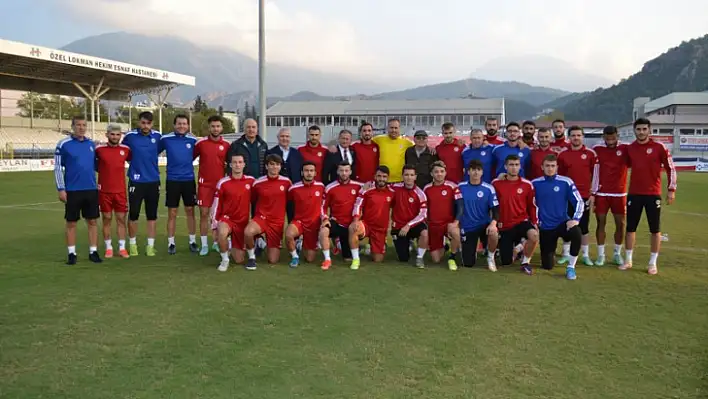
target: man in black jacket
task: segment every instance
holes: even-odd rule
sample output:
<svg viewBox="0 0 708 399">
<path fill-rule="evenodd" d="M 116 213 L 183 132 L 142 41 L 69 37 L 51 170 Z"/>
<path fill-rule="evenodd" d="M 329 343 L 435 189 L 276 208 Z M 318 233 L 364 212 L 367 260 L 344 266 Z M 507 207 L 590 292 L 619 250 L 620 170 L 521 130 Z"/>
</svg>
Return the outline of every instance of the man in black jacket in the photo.
<svg viewBox="0 0 708 399">
<path fill-rule="evenodd" d="M 294 183 L 301 181 L 301 173 L 303 160 L 299 151 L 295 148 L 290 146 L 291 140 L 291 133 L 289 128 L 281 128 L 278 133 L 278 144 L 266 151 L 266 156 L 270 154 L 277 154 L 284 160 L 280 171 L 280 175 L 287 177 Z"/>
<path fill-rule="evenodd" d="M 424 130 L 417 130 L 414 135 L 414 139 L 415 145 L 407 149 L 405 153 L 405 163 L 415 167 L 417 176 L 416 184 L 419 188 L 423 188 L 432 181 L 430 166 L 438 159 L 437 155 L 433 154 L 430 149 L 427 142 L 428 138 L 428 133 Z"/>
<path fill-rule="evenodd" d="M 337 170 L 339 164 L 344 161 L 348 162 L 354 171 L 355 155 L 353 149 L 351 148 L 352 138 L 352 132 L 346 129 L 340 131 L 338 138 L 338 145 L 331 150 L 326 155 L 324 163 L 322 181 L 326 185 L 338 179 Z"/>
<path fill-rule="evenodd" d="M 242 154 L 246 162 L 246 166 L 244 173 L 257 179 L 263 175 L 264 169 L 264 162 L 267 150 L 267 144 L 258 134 L 258 126 L 256 120 L 248 118 L 244 123 L 244 134 L 232 143 L 228 152 L 227 159 L 231 159 L 231 156 L 235 154 Z M 226 175 L 231 175 L 230 167 L 227 166 Z"/>
</svg>

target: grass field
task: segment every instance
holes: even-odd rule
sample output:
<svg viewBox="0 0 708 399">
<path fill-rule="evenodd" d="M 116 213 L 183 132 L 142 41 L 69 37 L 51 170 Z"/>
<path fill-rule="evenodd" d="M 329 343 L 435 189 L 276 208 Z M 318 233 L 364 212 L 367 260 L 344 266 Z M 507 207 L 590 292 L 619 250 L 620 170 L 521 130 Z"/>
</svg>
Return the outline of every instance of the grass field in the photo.
<svg viewBox="0 0 708 399">
<path fill-rule="evenodd" d="M 0 398 L 315 398 L 708 398 L 708 269 L 705 265 L 708 216 L 705 197 L 708 175 L 681 173 L 676 205 L 663 207 L 664 230 L 669 236 L 659 259 L 659 276 L 649 277 L 644 270 L 648 257 L 646 224 L 642 223 L 633 271 L 620 273 L 613 267 L 578 267 L 578 281 L 565 281 L 562 268 L 525 277 L 515 267 L 493 274 L 484 270 L 463 270 L 453 273 L 439 266 L 421 270 L 391 262 L 374 266 L 365 262 L 356 273 L 335 260 L 335 268 L 325 273 L 310 264 L 291 271 L 286 264 L 260 267 L 253 273 L 237 267 L 227 273 L 217 273 L 218 254 L 203 259 L 186 252 L 186 238 L 179 241 L 181 252 L 171 258 L 166 254 L 165 217 L 159 221 L 158 257 L 109 260 L 100 265 L 88 263 L 85 227 L 80 228 L 78 266 L 66 267 L 61 204 L 57 203 L 51 173 L 2 173 L 0 181 Z M 178 228 L 186 237 L 183 218 Z M 138 242 L 144 249 L 144 234 Z"/>
</svg>

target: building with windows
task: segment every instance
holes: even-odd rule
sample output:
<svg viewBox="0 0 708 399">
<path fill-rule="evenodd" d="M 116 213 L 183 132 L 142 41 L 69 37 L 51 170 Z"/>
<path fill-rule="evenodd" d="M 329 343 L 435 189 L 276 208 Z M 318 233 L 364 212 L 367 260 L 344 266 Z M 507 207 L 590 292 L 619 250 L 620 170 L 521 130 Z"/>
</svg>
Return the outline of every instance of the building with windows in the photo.
<svg viewBox="0 0 708 399">
<path fill-rule="evenodd" d="M 652 134 L 655 140 L 660 141 L 667 145 L 674 154 L 687 155 L 708 152 L 708 91 L 703 92 L 675 92 L 653 100 L 647 97 L 642 97 L 634 99 L 632 120 L 642 117 L 648 118 L 652 123 Z M 633 127 L 633 121 L 619 126 L 620 134 L 623 140 L 630 141 L 634 138 Z"/>
<path fill-rule="evenodd" d="M 312 125 L 318 125 L 322 130 L 324 143 L 336 137 L 340 129 L 348 129 L 356 133 L 362 122 L 370 122 L 378 133 L 385 131 L 388 119 L 395 118 L 401 120 L 401 129 L 404 134 L 411 135 L 415 130 L 424 129 L 432 134 L 440 132 L 441 125 L 446 122 L 453 122 L 461 133 L 468 132 L 470 128 L 483 128 L 485 120 L 489 118 L 497 118 L 502 126 L 505 122 L 504 99 L 443 99 L 421 100 L 366 100 L 354 99 L 338 101 L 281 101 L 268 108 L 266 122 L 268 143 L 275 143 L 278 130 L 283 127 L 290 127 L 293 143 L 305 143 L 307 128 Z"/>
</svg>

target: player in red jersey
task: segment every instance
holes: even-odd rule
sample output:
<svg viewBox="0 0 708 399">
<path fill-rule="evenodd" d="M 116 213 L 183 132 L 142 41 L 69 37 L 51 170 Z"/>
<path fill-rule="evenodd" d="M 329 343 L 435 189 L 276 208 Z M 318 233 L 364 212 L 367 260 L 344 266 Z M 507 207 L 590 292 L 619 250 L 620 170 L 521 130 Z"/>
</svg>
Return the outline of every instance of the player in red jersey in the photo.
<svg viewBox="0 0 708 399">
<path fill-rule="evenodd" d="M 279 175 L 282 164 L 282 158 L 276 154 L 269 154 L 265 159 L 267 174 L 254 182 L 252 190 L 252 203 L 256 203 L 254 215 L 245 230 L 245 245 L 249 258 L 246 264 L 247 270 L 255 270 L 257 265 L 255 254 L 255 238 L 264 235 L 266 242 L 268 262 L 272 264 L 279 262 L 285 219 L 288 191 L 292 184 L 289 178 Z"/>
<path fill-rule="evenodd" d="M 311 162 L 315 164 L 316 172 L 315 181 L 322 182 L 323 169 L 325 157 L 329 149 L 321 144 L 321 131 L 319 127 L 315 125 L 308 127 L 308 142 L 304 145 L 298 147 L 298 150 L 302 156 L 304 162 Z"/>
<path fill-rule="evenodd" d="M 582 235 L 581 247 L 582 261 L 586 266 L 594 265 L 589 256 L 589 222 L 590 212 L 593 206 L 596 193 L 592 192 L 593 181 L 598 174 L 598 167 L 597 154 L 583 144 L 584 132 L 580 126 L 572 126 L 568 129 L 571 146 L 559 153 L 558 160 L 559 174 L 570 178 L 575 184 L 584 202 L 584 210 L 579 225 Z M 557 262 L 562 265 L 569 261 L 570 253 L 570 243 L 564 243 L 562 257 Z M 569 215 L 573 215 L 576 211 L 569 203 L 568 208 Z"/>
<path fill-rule="evenodd" d="M 217 183 L 223 178 L 226 165 L 226 158 L 230 144 L 222 139 L 223 124 L 220 116 L 215 115 L 208 118 L 209 132 L 209 136 L 201 139 L 194 145 L 194 159 L 199 158 L 198 186 L 197 197 L 197 204 L 200 208 L 200 227 L 201 243 L 200 256 L 207 256 L 209 251 L 208 239 L 211 217 L 211 209 L 213 202 Z M 214 230 L 213 234 L 214 244 L 217 245 L 216 240 L 216 233 Z"/>
<path fill-rule="evenodd" d="M 224 272 L 228 270 L 229 264 L 229 244 L 228 237 L 231 236 L 231 251 L 236 263 L 243 263 L 245 259 L 244 246 L 244 232 L 249 222 L 251 203 L 251 191 L 255 181 L 253 177 L 244 175 L 245 164 L 245 158 L 243 154 L 232 154 L 230 163 L 231 175 L 220 180 L 217 184 L 213 205 L 214 209 L 213 226 L 217 232 L 219 248 L 221 255 L 221 262 L 217 270 Z"/>
<path fill-rule="evenodd" d="M 352 148 L 355 155 L 355 168 L 353 172 L 353 177 L 356 181 L 363 182 L 369 182 L 374 180 L 374 176 L 379 163 L 379 146 L 373 140 L 373 125 L 365 121 L 359 128 L 360 139 L 352 144 Z"/>
<path fill-rule="evenodd" d="M 536 141 L 536 126 L 534 122 L 530 120 L 525 120 L 522 125 L 522 140 L 532 151 L 536 146 L 537 142 Z"/>
<path fill-rule="evenodd" d="M 570 142 L 566 139 L 565 122 L 561 119 L 557 119 L 552 122 L 552 125 L 554 140 L 551 144 L 551 148 L 556 154 L 570 146 Z"/>
<path fill-rule="evenodd" d="M 302 168 L 302 180 L 288 188 L 288 201 L 293 203 L 294 215 L 292 220 L 288 226 L 285 233 L 287 248 L 291 255 L 290 268 L 296 268 L 299 264 L 299 255 L 296 248 L 295 240 L 302 236 L 303 241 L 302 248 L 307 262 L 314 262 L 321 222 L 325 187 L 321 182 L 315 181 L 316 173 L 316 166 L 313 162 L 305 161 Z"/>
<path fill-rule="evenodd" d="M 463 180 L 464 172 L 464 167 L 461 153 L 465 147 L 465 143 L 458 140 L 455 136 L 456 130 L 454 124 L 447 122 L 442 125 L 443 140 L 436 148 L 436 155 L 445 164 L 447 171 L 446 175 L 447 179 L 455 183 L 458 183 Z"/>
<path fill-rule="evenodd" d="M 428 235 L 428 244 L 431 257 L 434 263 L 440 263 L 445 252 L 444 245 L 445 237 L 450 238 L 450 253 L 448 261 L 448 268 L 452 271 L 457 270 L 456 257 L 461 245 L 461 236 L 458 217 L 463 208 L 462 197 L 457 184 L 446 180 L 446 164 L 441 161 L 435 161 L 431 166 L 432 183 L 425 186 L 423 191 L 428 201 L 434 205 L 429 208 L 427 213 Z"/>
<path fill-rule="evenodd" d="M 349 226 L 352 220 L 352 214 L 355 202 L 358 194 L 361 189 L 362 184 L 356 181 L 350 179 L 352 172 L 351 165 L 343 161 L 338 166 L 338 180 L 331 183 L 325 188 L 325 199 L 322 209 L 322 225 L 319 235 L 319 241 L 321 245 L 324 258 L 321 268 L 327 271 L 332 264 L 330 254 L 330 238 L 338 239 L 342 247 L 342 255 L 345 261 L 352 259 L 351 249 L 349 246 Z"/>
<path fill-rule="evenodd" d="M 627 154 L 627 145 L 619 142 L 618 137 L 618 129 L 614 126 L 606 126 L 603 130 L 603 137 L 604 143 L 592 147 L 598 156 L 599 170 L 593 182 L 594 186 L 592 190 L 595 194 L 594 212 L 597 220 L 596 235 L 598 256 L 595 265 L 602 266 L 605 261 L 605 249 L 607 214 L 611 210 L 615 223 L 613 263 L 619 266 L 624 264 L 621 254 L 622 244 L 624 237 L 626 209 L 626 196 L 628 167 Z"/>
<path fill-rule="evenodd" d="M 651 235 L 651 253 L 647 272 L 652 275 L 658 274 L 657 260 L 660 249 L 661 238 L 660 221 L 661 193 L 661 172 L 662 166 L 666 173 L 668 182 L 666 204 L 670 205 L 674 202 L 677 183 L 677 173 L 671 155 L 668 150 L 662 143 L 652 140 L 650 136 L 651 128 L 651 122 L 647 119 L 641 118 L 634 121 L 634 128 L 636 140 L 627 147 L 629 165 L 632 169 L 627 200 L 627 220 L 626 249 L 625 264 L 619 267 L 620 270 L 627 270 L 632 267 L 632 257 L 636 236 L 636 229 L 641 219 L 642 211 L 645 211 Z"/>
<path fill-rule="evenodd" d="M 500 145 L 504 143 L 504 139 L 500 138 L 498 135 L 499 122 L 497 118 L 488 118 L 485 122 L 485 131 L 486 129 L 485 140 L 487 144 L 494 145 Z"/>
<path fill-rule="evenodd" d="M 539 241 L 538 222 L 538 211 L 535 201 L 535 192 L 531 181 L 520 177 L 521 159 L 516 155 L 509 155 L 505 161 L 506 173 L 503 178 L 496 179 L 492 183 L 498 197 L 500 218 L 497 225 L 500 234 L 499 243 L 500 254 L 502 265 L 506 266 L 513 263 L 514 255 L 514 246 L 525 239 L 521 264 L 521 271 L 529 275 L 533 273 L 529 263 Z"/>
<path fill-rule="evenodd" d="M 428 227 L 426 223 L 427 213 L 427 199 L 423 191 L 415 183 L 417 175 L 414 165 L 404 165 L 402 174 L 403 182 L 392 185 L 394 192 L 392 203 L 392 217 L 391 232 L 398 260 L 402 262 L 409 262 L 411 240 L 417 240 L 417 254 L 415 262 L 417 268 L 425 268 L 425 263 L 423 258 L 428 246 Z"/>
<path fill-rule="evenodd" d="M 527 175 L 529 181 L 539 177 L 543 176 L 543 161 L 547 155 L 556 154 L 556 153 L 551 146 L 552 134 L 549 128 L 539 128 L 537 136 L 538 142 L 536 146 L 531 151 L 530 166 Z"/>
<path fill-rule="evenodd" d="M 352 262 L 350 267 L 353 271 L 358 269 L 360 265 L 359 250 L 359 241 L 367 236 L 370 242 L 372 259 L 375 262 L 383 262 L 386 246 L 386 233 L 388 228 L 394 191 L 388 185 L 389 168 L 382 165 L 377 168 L 373 186 L 362 189 L 355 202 L 352 214 L 352 222 L 349 227 L 350 246 L 352 253 Z"/>
<path fill-rule="evenodd" d="M 115 213 L 117 228 L 117 234 L 119 242 L 119 255 L 123 258 L 128 258 L 129 254 L 126 248 L 126 214 L 128 210 L 125 177 L 125 162 L 131 160 L 131 151 L 129 147 L 121 144 L 122 133 L 119 125 L 110 125 L 106 134 L 107 144 L 97 146 L 95 150 L 96 162 L 96 168 L 98 172 L 99 207 L 102 214 L 103 235 L 105 244 L 105 258 L 113 258 L 113 252 L 111 234 L 112 215 Z"/>
</svg>

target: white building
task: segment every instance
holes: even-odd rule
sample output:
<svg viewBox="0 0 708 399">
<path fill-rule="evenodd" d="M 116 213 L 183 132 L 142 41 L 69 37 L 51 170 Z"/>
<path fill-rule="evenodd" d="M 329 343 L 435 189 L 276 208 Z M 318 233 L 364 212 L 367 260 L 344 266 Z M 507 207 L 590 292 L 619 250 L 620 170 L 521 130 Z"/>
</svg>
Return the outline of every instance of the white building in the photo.
<svg viewBox="0 0 708 399">
<path fill-rule="evenodd" d="M 440 132 L 441 125 L 446 122 L 453 122 L 461 132 L 468 131 L 471 127 L 482 128 L 486 119 L 497 118 L 502 126 L 505 122 L 504 99 L 446 99 L 424 100 L 367 100 L 354 99 L 339 101 L 281 101 L 268 108 L 266 122 L 268 143 L 276 142 L 277 131 L 282 127 L 290 127 L 293 143 L 305 143 L 307 128 L 312 125 L 317 125 L 322 129 L 323 137 L 321 141 L 325 142 L 335 137 L 341 129 L 348 129 L 355 133 L 362 122 L 372 123 L 376 131 L 384 131 L 389 118 L 400 119 L 402 132 L 410 136 L 414 130 L 423 129 L 433 133 Z"/>
</svg>

